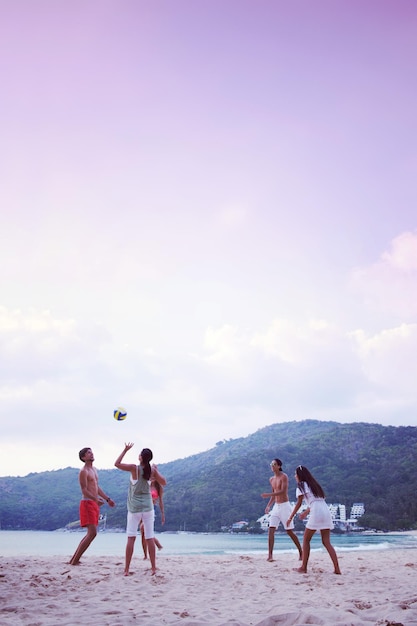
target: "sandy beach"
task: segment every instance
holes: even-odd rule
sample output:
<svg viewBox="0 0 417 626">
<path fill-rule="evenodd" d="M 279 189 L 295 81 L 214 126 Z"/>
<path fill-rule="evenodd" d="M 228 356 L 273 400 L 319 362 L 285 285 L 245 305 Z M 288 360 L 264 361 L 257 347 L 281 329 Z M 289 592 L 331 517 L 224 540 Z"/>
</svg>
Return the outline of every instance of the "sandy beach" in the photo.
<svg viewBox="0 0 417 626">
<path fill-rule="evenodd" d="M 339 553 L 342 576 L 334 575 L 328 554 L 315 553 L 311 555 L 309 573 L 300 575 L 295 569 L 299 563 L 293 555 L 278 555 L 274 562 L 269 563 L 264 556 L 164 556 L 163 551 L 158 554 L 156 576 L 150 576 L 149 563 L 135 556 L 132 563 L 132 575 L 123 577 L 123 558 L 90 556 L 86 552 L 79 567 L 70 567 L 62 557 L 3 558 L 0 569 L 0 626 L 74 626 L 78 624 L 99 624 L 103 626 L 155 625 L 159 624 L 193 626 L 207 625 L 250 626 L 294 625 L 313 624 L 331 626 L 389 626 L 417 626 L 417 550 L 399 550 Z"/>
</svg>

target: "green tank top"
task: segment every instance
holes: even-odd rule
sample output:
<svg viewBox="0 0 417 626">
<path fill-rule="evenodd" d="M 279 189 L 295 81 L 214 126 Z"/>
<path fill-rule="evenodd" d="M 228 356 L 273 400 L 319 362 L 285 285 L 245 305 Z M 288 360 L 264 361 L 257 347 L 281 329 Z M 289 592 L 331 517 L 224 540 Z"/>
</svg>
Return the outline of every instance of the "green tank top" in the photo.
<svg viewBox="0 0 417 626">
<path fill-rule="evenodd" d="M 153 511 L 153 504 L 151 495 L 149 482 L 144 477 L 140 464 L 137 468 L 137 479 L 134 483 L 130 477 L 127 502 L 128 511 L 133 513 L 140 512 Z"/>
</svg>

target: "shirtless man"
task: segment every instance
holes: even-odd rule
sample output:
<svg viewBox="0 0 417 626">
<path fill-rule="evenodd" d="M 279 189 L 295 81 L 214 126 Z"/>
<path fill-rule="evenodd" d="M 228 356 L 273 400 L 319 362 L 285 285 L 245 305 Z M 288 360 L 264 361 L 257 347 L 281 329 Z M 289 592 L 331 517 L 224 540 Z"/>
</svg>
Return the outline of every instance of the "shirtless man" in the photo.
<svg viewBox="0 0 417 626">
<path fill-rule="evenodd" d="M 271 463 L 271 468 L 274 474 L 269 480 L 272 489 L 272 493 L 262 493 L 263 498 L 269 497 L 270 499 L 265 509 L 265 514 L 269 513 L 271 505 L 273 505 L 269 523 L 268 542 L 268 561 L 273 562 L 273 553 L 275 533 L 276 529 L 281 521 L 285 530 L 296 546 L 299 552 L 299 558 L 302 559 L 302 550 L 301 545 L 294 531 L 294 522 L 292 521 L 286 526 L 292 511 L 288 496 L 288 477 L 282 470 L 282 462 L 278 459 L 274 459 Z"/>
<path fill-rule="evenodd" d="M 93 466 L 94 456 L 91 448 L 83 448 L 79 453 L 80 460 L 84 462 L 84 467 L 80 470 L 79 479 L 82 494 L 82 498 L 80 502 L 80 525 L 87 528 L 87 533 L 80 543 L 69 564 L 77 566 L 82 555 L 87 549 L 96 536 L 99 519 L 99 507 L 103 505 L 106 500 L 110 507 L 115 507 L 115 502 L 102 491 L 98 484 L 98 475 L 97 471 Z"/>
</svg>

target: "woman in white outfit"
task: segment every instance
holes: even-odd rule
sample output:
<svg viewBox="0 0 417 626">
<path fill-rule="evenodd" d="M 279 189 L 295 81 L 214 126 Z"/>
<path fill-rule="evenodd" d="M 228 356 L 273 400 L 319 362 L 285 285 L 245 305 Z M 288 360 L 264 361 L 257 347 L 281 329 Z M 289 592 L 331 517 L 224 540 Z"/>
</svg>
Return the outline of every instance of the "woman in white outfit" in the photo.
<svg viewBox="0 0 417 626">
<path fill-rule="evenodd" d="M 306 467 L 300 465 L 296 468 L 295 477 L 298 484 L 296 494 L 297 498 L 297 502 L 292 512 L 287 524 L 291 523 L 298 510 L 299 510 L 304 499 L 309 507 L 298 516 L 302 520 L 310 514 L 304 533 L 302 553 L 302 566 L 296 570 L 301 573 L 307 573 L 307 568 L 310 552 L 310 545 L 311 539 L 316 531 L 320 530 L 322 542 L 328 553 L 333 563 L 335 574 L 341 574 L 338 561 L 337 555 L 330 541 L 330 530 L 334 527 L 330 512 L 325 500 L 325 495 L 323 489 Z"/>
</svg>

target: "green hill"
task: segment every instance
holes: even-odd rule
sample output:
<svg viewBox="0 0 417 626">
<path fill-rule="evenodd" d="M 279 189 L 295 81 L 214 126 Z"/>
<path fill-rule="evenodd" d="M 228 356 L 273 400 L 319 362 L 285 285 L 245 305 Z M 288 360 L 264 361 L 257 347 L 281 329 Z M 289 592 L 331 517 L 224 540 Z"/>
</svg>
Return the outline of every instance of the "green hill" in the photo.
<svg viewBox="0 0 417 626">
<path fill-rule="evenodd" d="M 157 466 L 169 481 L 164 495 L 166 518 L 164 530 L 217 531 L 243 518 L 252 523 L 263 514 L 265 503 L 260 497 L 261 492 L 268 490 L 271 458 L 279 457 L 289 478 L 289 499 L 295 499 L 294 468 L 300 464 L 306 465 L 322 484 L 329 502 L 345 504 L 349 508 L 355 502 L 365 502 L 366 512 L 363 521 L 367 526 L 388 530 L 417 528 L 417 474 L 417 428 L 384 426 L 364 423 L 346 424 L 308 420 L 276 424 L 260 429 L 248 437 L 219 442 L 212 450 Z M 78 518 L 79 491 L 78 468 L 67 468 L 61 470 L 30 474 L 24 477 L 0 477 L 0 521 L 2 529 L 57 529 Z M 125 473 L 113 470 L 99 470 L 100 485 L 117 503 L 116 509 L 102 508 L 107 514 L 107 526 L 124 528 L 126 516 L 126 498 L 128 479 Z M 156 528 L 161 530 L 157 516 Z"/>
</svg>

